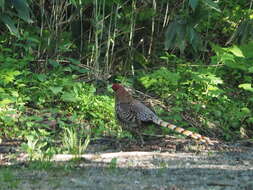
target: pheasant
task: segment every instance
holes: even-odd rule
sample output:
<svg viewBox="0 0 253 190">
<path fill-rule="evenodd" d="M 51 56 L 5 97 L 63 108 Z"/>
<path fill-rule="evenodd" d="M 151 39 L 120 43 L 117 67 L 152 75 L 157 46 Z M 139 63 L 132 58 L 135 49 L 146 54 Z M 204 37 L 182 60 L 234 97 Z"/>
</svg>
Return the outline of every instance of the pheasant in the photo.
<svg viewBox="0 0 253 190">
<path fill-rule="evenodd" d="M 209 138 L 182 128 L 176 126 L 160 119 L 155 113 L 141 102 L 133 98 L 132 95 L 121 85 L 116 83 L 112 85 L 112 89 L 114 90 L 115 94 L 115 111 L 116 117 L 120 124 L 122 125 L 123 129 L 126 129 L 136 133 L 140 136 L 142 142 L 143 142 L 142 135 L 141 137 L 140 131 L 142 124 L 145 123 L 150 122 L 155 124 L 159 126 L 165 127 L 180 133 L 207 144 L 213 145 L 213 144 Z"/>
</svg>

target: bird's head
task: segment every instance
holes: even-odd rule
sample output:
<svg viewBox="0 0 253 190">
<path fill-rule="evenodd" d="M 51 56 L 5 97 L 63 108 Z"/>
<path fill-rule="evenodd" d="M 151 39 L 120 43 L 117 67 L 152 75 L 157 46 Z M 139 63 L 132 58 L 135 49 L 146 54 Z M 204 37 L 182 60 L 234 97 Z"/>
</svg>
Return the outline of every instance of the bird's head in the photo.
<svg viewBox="0 0 253 190">
<path fill-rule="evenodd" d="M 119 89 L 125 88 L 123 86 L 117 83 L 114 83 L 112 86 L 112 88 L 115 92 Z"/>
<path fill-rule="evenodd" d="M 128 103 L 132 101 L 133 99 L 130 93 L 121 85 L 117 83 L 115 83 L 112 85 L 112 89 L 115 91 L 116 99 L 116 100 L 121 102 L 122 103 Z"/>
</svg>

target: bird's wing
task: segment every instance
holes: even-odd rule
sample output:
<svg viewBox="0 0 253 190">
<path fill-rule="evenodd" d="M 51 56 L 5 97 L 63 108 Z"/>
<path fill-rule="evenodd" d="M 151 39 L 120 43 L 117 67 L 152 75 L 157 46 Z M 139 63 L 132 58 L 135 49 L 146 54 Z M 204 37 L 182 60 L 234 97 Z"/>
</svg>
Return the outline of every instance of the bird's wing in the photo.
<svg viewBox="0 0 253 190">
<path fill-rule="evenodd" d="M 116 106 L 116 113 L 117 119 L 121 121 L 122 122 L 127 123 L 134 122 L 135 118 L 135 115 L 131 108 L 131 105 L 128 103 L 118 103 Z"/>
<path fill-rule="evenodd" d="M 132 110 L 136 115 L 137 119 L 143 122 L 152 122 L 155 117 L 157 117 L 155 113 L 145 105 L 141 102 L 137 100 L 135 100 L 132 105 Z"/>
</svg>

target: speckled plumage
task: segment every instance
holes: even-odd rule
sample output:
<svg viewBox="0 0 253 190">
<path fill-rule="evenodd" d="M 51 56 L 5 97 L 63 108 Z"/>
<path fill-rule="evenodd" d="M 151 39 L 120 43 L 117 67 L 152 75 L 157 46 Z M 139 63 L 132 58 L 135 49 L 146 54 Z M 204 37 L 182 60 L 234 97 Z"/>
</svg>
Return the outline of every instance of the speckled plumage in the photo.
<svg viewBox="0 0 253 190">
<path fill-rule="evenodd" d="M 208 144 L 212 144 L 212 143 L 209 138 L 201 135 L 197 133 L 192 132 L 176 126 L 162 120 L 150 109 L 138 100 L 134 99 L 131 95 L 122 85 L 118 84 L 113 84 L 112 88 L 115 92 L 115 109 L 116 117 L 124 129 L 137 132 L 139 135 L 139 130 L 142 126 L 142 123 L 147 122 L 151 122 L 163 127 L 166 127 L 197 140 Z"/>
</svg>

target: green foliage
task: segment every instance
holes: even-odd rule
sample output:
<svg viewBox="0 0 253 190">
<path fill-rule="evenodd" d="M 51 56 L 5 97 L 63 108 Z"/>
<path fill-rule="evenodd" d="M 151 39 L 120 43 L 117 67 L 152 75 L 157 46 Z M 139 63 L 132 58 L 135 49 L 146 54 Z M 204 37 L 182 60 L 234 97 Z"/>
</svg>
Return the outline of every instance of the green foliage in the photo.
<svg viewBox="0 0 253 190">
<path fill-rule="evenodd" d="M 87 73 L 87 69 L 82 68 L 80 69 L 78 60 L 69 57 L 68 65 L 64 67 L 58 62 L 51 59 L 46 67 L 51 67 L 51 70 L 46 73 L 32 71 L 35 69 L 32 54 L 34 52 L 28 49 L 36 47 L 37 41 L 26 35 L 21 41 L 30 41 L 27 46 L 21 46 L 21 42 L 13 45 L 14 48 L 6 48 L 6 43 L 0 43 L 1 52 L 0 55 L 0 62 L 5 63 L 0 65 L 0 122 L 1 126 L 0 134 L 1 138 L 16 138 L 25 139 L 27 142 L 22 144 L 22 150 L 28 154 L 30 160 L 35 160 L 48 161 L 56 153 L 65 151 L 67 146 L 67 141 L 61 143 L 66 144 L 65 148 L 57 148 L 56 146 L 60 139 L 59 133 L 65 134 L 65 139 L 72 134 L 65 131 L 76 128 L 91 126 L 91 136 L 99 136 L 109 134 L 118 135 L 118 127 L 113 119 L 114 115 L 113 98 L 107 96 L 95 95 L 96 89 L 90 84 L 76 81 L 78 74 Z M 86 148 L 89 142 L 90 137 L 89 135 L 83 145 L 82 138 L 76 142 L 73 135 L 72 142 L 68 142 L 72 147 L 71 152 L 83 152 Z M 21 56 L 14 52 L 16 47 L 25 56 Z"/>
<path fill-rule="evenodd" d="M 76 141 L 73 131 L 68 131 L 66 128 L 81 126 L 79 125 L 84 121 L 88 121 L 92 127 L 91 134 L 99 136 L 105 134 L 112 134 L 117 135 L 118 128 L 113 119 L 114 115 L 113 99 L 106 96 L 94 96 L 95 89 L 91 86 L 78 82 L 73 81 L 72 77 L 63 78 L 59 75 L 34 74 L 30 73 L 30 79 L 24 78 L 22 80 L 24 85 L 30 88 L 22 88 L 17 90 L 19 95 L 26 97 L 21 105 L 15 104 L 12 112 L 8 106 L 12 101 L 6 102 L 6 109 L 0 111 L 0 119 L 6 127 L 15 127 L 16 131 L 15 135 L 20 136 L 25 136 L 28 142 L 23 145 L 23 150 L 29 154 L 32 159 L 36 158 L 40 158 L 42 152 L 50 151 L 55 141 L 57 141 L 51 138 L 58 133 L 57 130 L 62 130 L 65 137 L 64 139 L 73 140 L 70 142 L 64 141 L 63 144 L 67 147 L 73 146 L 68 150 L 72 152 L 77 149 L 79 153 L 85 150 L 88 144 L 90 136 L 89 136 L 83 145 L 80 140 Z M 29 104 L 36 108 L 44 109 L 46 113 L 36 111 L 35 113 L 22 112 L 17 109 L 26 109 L 23 104 Z M 8 133 L 9 130 L 4 130 L 2 135 L 13 136 L 13 130 Z M 56 103 L 59 105 L 54 109 L 46 110 L 46 107 L 50 107 Z M 16 118 L 13 116 L 16 112 L 20 114 Z M 65 113 L 60 110 L 62 109 L 66 109 Z M 71 117 L 67 116 L 66 114 L 71 115 Z M 21 125 L 19 127 L 18 120 Z M 59 129 L 55 129 L 58 125 Z"/>
<path fill-rule="evenodd" d="M 211 8 L 219 12 L 221 12 L 218 5 L 211 0 L 204 0 L 200 1 L 196 0 L 189 0 L 189 3 L 185 7 L 187 8 L 182 8 L 180 14 L 175 16 L 173 20 L 168 26 L 165 35 L 165 48 L 168 49 L 178 48 L 182 56 L 185 52 L 186 48 L 190 46 L 191 48 L 195 53 L 206 49 L 203 45 L 203 40 L 200 34 L 197 29 L 199 23 L 203 20 L 208 19 L 208 11 L 209 13 Z M 189 49 L 186 50 L 189 51 Z"/>
<path fill-rule="evenodd" d="M 167 1 L 135 1 L 127 2 L 122 0 L 106 1 L 79 1 L 75 0 L 49 1 L 34 1 L 18 0 L 12 1 L 0 0 L 0 26 L 0 51 L 0 141 L 9 138 L 16 138 L 26 140 L 21 149 L 29 155 L 30 160 L 50 160 L 53 154 L 67 151 L 78 155 L 85 150 L 88 144 L 89 140 L 106 135 L 121 137 L 127 135 L 121 131 L 114 119 L 114 101 L 107 82 L 120 82 L 125 85 L 138 87 L 136 81 L 149 93 L 159 96 L 165 103 L 172 104 L 171 113 L 165 115 L 162 108 L 155 108 L 159 114 L 183 127 L 189 127 L 189 123 L 183 121 L 182 112 L 187 112 L 197 119 L 203 128 L 194 125 L 189 129 L 205 134 L 207 127 L 220 137 L 228 140 L 241 137 L 249 137 L 252 132 L 253 117 L 251 108 L 253 103 L 252 94 L 253 53 L 252 34 L 252 12 L 251 5 L 247 0 L 226 2 L 209 0 Z M 96 81 L 102 81 L 106 84 L 103 93 L 98 93 L 101 89 L 95 85 Z M 148 131 L 151 135 L 155 128 L 150 127 Z M 168 51 L 164 51 L 164 43 Z"/>
<path fill-rule="evenodd" d="M 224 64 L 225 66 L 220 69 L 216 70 L 224 77 L 227 82 L 231 77 L 235 79 L 236 80 L 230 81 L 232 83 L 230 84 L 238 85 L 236 86 L 241 85 L 240 87 L 245 89 L 245 86 L 248 90 L 247 85 L 248 87 L 250 86 L 246 84 L 252 82 L 251 74 L 253 65 L 251 59 L 252 61 L 253 55 L 252 53 L 253 49 L 253 45 L 252 41 L 251 43 L 244 45 L 240 47 L 236 46 L 234 46 L 227 48 L 222 48 L 218 46 L 213 46 L 213 48 L 217 56 L 213 56 L 212 60 L 212 64 Z M 227 72 L 231 73 L 228 76 Z"/>
<path fill-rule="evenodd" d="M 247 136 L 242 129 L 250 130 L 250 126 L 252 125 L 252 112 L 249 110 L 252 105 L 252 85 L 251 71 L 252 63 L 251 61 L 252 53 L 251 49 L 252 47 L 251 43 L 242 47 L 234 46 L 227 48 L 222 48 L 218 46 L 214 46 L 214 48 L 216 55 L 212 57 L 212 62 L 213 66 L 207 67 L 198 63 L 192 67 L 189 63 L 178 60 L 174 58 L 174 62 L 180 63 L 180 66 L 176 66 L 174 69 L 162 67 L 149 73 L 139 78 L 139 81 L 142 86 L 150 91 L 154 92 L 161 97 L 167 102 L 168 97 L 170 102 L 173 102 L 173 112 L 178 113 L 184 111 L 188 111 L 199 114 L 204 119 L 203 123 L 211 128 L 211 123 L 224 131 L 224 137 L 227 141 L 232 138 L 243 136 Z M 174 120 L 181 122 L 177 125 L 184 125 L 181 119 L 177 119 L 176 114 L 173 115 Z M 171 56 L 167 54 L 168 55 L 161 57 L 166 60 L 171 59 Z M 191 128 L 193 131 L 197 129 Z"/>
<path fill-rule="evenodd" d="M 5 0 L 1 0 L 0 3 L 0 21 L 4 23 L 11 33 L 12 34 L 19 37 L 20 36 L 19 33 L 18 28 L 15 26 L 17 25 L 16 21 L 11 18 L 17 16 L 18 17 L 28 23 L 32 23 L 33 22 L 31 18 L 30 17 L 30 11 L 29 6 L 26 0 L 15 0 L 11 1 Z M 17 14 L 13 11 L 12 7 L 14 7 Z"/>
<path fill-rule="evenodd" d="M 108 166 L 108 169 L 114 172 L 115 172 L 115 171 L 117 167 L 117 158 L 112 158 Z"/>
<path fill-rule="evenodd" d="M 159 95 L 167 97 L 171 94 L 168 93 L 172 91 L 170 90 L 176 90 L 178 86 L 178 83 L 180 79 L 180 75 L 177 73 L 172 72 L 165 68 L 166 67 L 161 67 L 161 68 L 148 75 L 146 75 L 142 77 L 139 79 L 143 86 L 157 92 Z"/>
<path fill-rule="evenodd" d="M 82 137 L 81 137 L 77 134 L 82 134 L 84 133 L 80 133 L 75 129 L 66 128 L 63 134 L 63 148 L 67 149 L 67 153 L 73 154 L 77 156 L 77 157 L 84 153 L 88 146 L 90 141 L 90 135 L 87 135 L 85 140 L 86 141 L 82 142 Z"/>
<path fill-rule="evenodd" d="M 21 146 L 22 150 L 27 153 L 29 160 L 32 161 L 36 160 L 43 161 L 50 161 L 50 160 L 56 152 L 56 150 L 52 147 L 50 145 L 50 141 L 53 141 L 49 137 L 50 134 L 46 132 L 47 131 L 41 129 L 38 132 L 34 131 L 31 132 L 25 136 L 27 141 L 27 143 L 23 143 Z"/>
<path fill-rule="evenodd" d="M 202 44 L 202 40 L 200 36 L 197 32 L 195 28 L 196 21 L 191 21 L 187 21 L 187 18 L 181 17 L 177 17 L 168 27 L 165 36 L 166 37 L 165 42 L 165 48 L 168 49 L 177 48 L 179 49 L 181 54 L 183 54 L 187 46 L 187 43 L 191 45 L 194 51 L 198 51 L 203 48 Z M 191 20 L 191 18 L 188 18 L 188 20 Z"/>
</svg>

